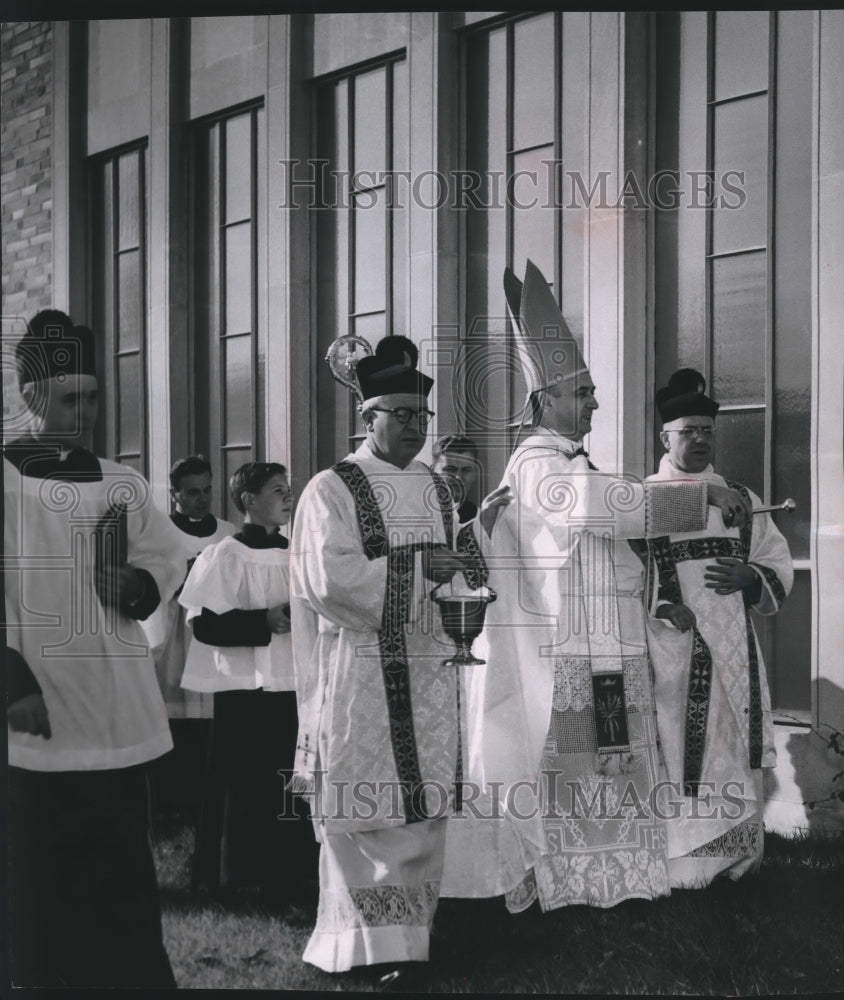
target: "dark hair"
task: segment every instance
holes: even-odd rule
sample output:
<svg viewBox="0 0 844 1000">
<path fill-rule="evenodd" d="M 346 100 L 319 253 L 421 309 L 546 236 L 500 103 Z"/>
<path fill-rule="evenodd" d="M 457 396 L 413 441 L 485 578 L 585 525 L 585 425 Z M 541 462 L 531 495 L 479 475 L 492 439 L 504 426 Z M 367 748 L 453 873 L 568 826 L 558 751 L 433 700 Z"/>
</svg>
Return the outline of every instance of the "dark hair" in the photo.
<svg viewBox="0 0 844 1000">
<path fill-rule="evenodd" d="M 181 481 L 184 477 L 193 475 L 212 474 L 212 468 L 209 460 L 199 453 L 177 460 L 171 467 L 169 474 L 170 485 L 173 491 L 179 491 Z"/>
<path fill-rule="evenodd" d="M 436 460 L 446 453 L 459 453 L 470 454 L 477 460 L 479 452 L 478 445 L 470 438 L 466 436 L 457 434 L 450 434 L 440 438 L 434 443 L 432 451 L 434 460 Z"/>
<path fill-rule="evenodd" d="M 245 513 L 245 507 L 241 498 L 243 492 L 258 493 L 274 475 L 286 475 L 286 467 L 280 463 L 270 462 L 248 462 L 238 468 L 229 479 L 230 494 L 236 507 L 241 513 Z"/>
</svg>

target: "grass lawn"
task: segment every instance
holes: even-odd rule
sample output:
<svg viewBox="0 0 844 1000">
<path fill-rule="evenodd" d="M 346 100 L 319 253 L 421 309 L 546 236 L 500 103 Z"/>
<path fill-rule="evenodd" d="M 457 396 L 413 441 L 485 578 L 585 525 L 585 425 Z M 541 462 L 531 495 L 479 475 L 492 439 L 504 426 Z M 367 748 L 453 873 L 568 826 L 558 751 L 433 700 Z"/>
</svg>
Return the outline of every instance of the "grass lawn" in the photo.
<svg viewBox="0 0 844 1000">
<path fill-rule="evenodd" d="M 576 906 L 542 915 L 536 906 L 517 916 L 508 915 L 501 899 L 477 901 L 441 900 L 431 941 L 430 993 L 677 994 L 738 995 L 837 993 L 844 991 L 844 836 L 840 836 L 787 839 L 768 835 L 763 870 L 734 884 L 722 879 L 704 891 L 677 891 L 668 898 L 650 902 L 632 900 L 607 910 Z M 194 831 L 184 812 L 158 817 L 156 855 L 163 902 L 165 940 L 179 987 L 365 992 L 372 988 L 366 976 L 353 972 L 332 977 L 301 962 L 301 955 L 315 919 L 315 901 L 300 908 L 263 903 L 258 893 L 244 891 L 225 903 L 191 896 L 188 881 Z"/>
</svg>

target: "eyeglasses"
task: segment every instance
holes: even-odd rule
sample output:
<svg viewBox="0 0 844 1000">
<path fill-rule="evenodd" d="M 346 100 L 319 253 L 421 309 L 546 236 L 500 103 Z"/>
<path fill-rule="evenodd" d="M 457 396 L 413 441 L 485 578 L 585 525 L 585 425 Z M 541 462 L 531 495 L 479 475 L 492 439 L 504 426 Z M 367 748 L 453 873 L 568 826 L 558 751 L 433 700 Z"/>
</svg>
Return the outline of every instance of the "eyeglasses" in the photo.
<svg viewBox="0 0 844 1000">
<path fill-rule="evenodd" d="M 426 429 L 431 418 L 435 415 L 433 411 L 425 410 L 415 410 L 403 407 L 393 408 L 385 408 L 372 406 L 369 409 L 392 414 L 400 424 L 407 425 L 413 417 L 417 417 L 417 422 L 420 429 Z"/>
<path fill-rule="evenodd" d="M 715 426 L 702 426 L 690 425 L 685 427 L 666 429 L 666 432 L 674 432 L 680 434 L 684 439 L 691 440 L 694 436 L 699 435 L 706 439 L 714 437 L 715 433 Z"/>
</svg>

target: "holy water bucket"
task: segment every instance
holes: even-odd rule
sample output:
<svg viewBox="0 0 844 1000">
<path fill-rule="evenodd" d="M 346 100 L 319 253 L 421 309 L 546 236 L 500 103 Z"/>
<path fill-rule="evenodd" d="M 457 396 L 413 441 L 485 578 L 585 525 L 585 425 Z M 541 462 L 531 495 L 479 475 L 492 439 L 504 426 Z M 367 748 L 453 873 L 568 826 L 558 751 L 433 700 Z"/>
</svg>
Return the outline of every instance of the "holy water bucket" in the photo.
<svg viewBox="0 0 844 1000">
<path fill-rule="evenodd" d="M 443 666 L 456 666 L 486 663 L 472 654 L 471 646 L 473 641 L 480 633 L 484 626 L 486 606 L 496 600 L 496 592 L 488 587 L 489 595 L 439 595 L 435 592 L 441 584 L 432 590 L 430 596 L 439 605 L 444 630 L 456 645 L 456 655 L 443 661 Z"/>
</svg>

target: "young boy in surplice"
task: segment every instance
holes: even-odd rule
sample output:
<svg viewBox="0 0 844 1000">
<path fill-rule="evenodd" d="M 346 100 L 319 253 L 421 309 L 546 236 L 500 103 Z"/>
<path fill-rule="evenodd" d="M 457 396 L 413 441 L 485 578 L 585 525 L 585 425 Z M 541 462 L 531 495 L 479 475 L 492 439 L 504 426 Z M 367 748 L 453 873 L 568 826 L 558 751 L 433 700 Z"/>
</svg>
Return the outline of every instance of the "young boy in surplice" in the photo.
<svg viewBox="0 0 844 1000">
<path fill-rule="evenodd" d="M 296 697 L 290 639 L 288 540 L 278 530 L 290 519 L 291 491 L 284 465 L 253 461 L 240 467 L 230 479 L 231 499 L 244 516 L 242 530 L 205 549 L 196 559 L 179 597 L 197 641 L 213 648 L 213 662 L 203 674 L 195 672 L 182 683 L 198 691 L 213 692 L 214 710 L 212 745 L 195 858 L 193 885 L 225 890 L 259 885 L 266 897 L 278 902 L 300 901 L 316 871 L 316 847 L 306 809 L 284 790 L 292 769 L 297 733 Z"/>
<path fill-rule="evenodd" d="M 213 661 L 212 649 L 200 643 L 194 643 L 191 629 L 186 620 L 186 610 L 178 603 L 178 593 L 165 604 L 161 604 L 144 624 L 144 629 L 153 654 L 160 685 L 170 719 L 210 719 L 213 713 L 212 695 L 189 689 L 190 685 L 183 685 L 183 675 L 189 679 L 194 673 L 206 674 Z M 212 470 L 210 462 L 203 455 L 191 455 L 175 461 L 170 470 L 170 494 L 174 509 L 169 518 L 179 530 L 183 545 L 178 557 L 183 562 L 185 578 L 200 551 L 237 532 L 236 525 L 211 513 L 212 491 Z"/>
</svg>

